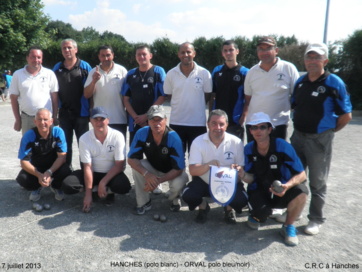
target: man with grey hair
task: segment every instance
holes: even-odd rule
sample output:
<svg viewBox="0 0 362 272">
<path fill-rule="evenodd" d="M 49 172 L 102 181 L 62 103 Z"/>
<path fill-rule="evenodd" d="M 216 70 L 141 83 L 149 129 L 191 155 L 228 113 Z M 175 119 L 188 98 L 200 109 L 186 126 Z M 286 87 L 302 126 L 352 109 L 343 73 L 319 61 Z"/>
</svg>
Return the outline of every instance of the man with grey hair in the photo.
<svg viewBox="0 0 362 272">
<path fill-rule="evenodd" d="M 188 205 L 191 211 L 199 206 L 199 211 L 195 221 L 198 223 L 205 223 L 207 220 L 207 215 L 210 210 L 210 206 L 204 198 L 210 196 L 209 185 L 210 166 L 238 168 L 244 165 L 244 146 L 241 139 L 233 135 L 226 132 L 228 125 L 228 115 L 222 110 L 217 109 L 210 112 L 207 124 L 209 131 L 197 137 L 193 142 L 191 146 L 189 161 L 189 167 L 190 175 L 194 177 L 183 192 L 182 198 Z M 234 210 L 238 213 L 242 213 L 242 208 L 247 205 L 247 196 L 243 184 L 239 179 L 236 185 L 235 193 L 234 197 L 228 205 L 224 207 L 226 224 L 236 224 L 236 218 Z"/>
<path fill-rule="evenodd" d="M 180 44 L 178 51 L 178 56 L 180 60 L 179 64 L 167 73 L 164 85 L 164 93 L 171 97 L 170 127 L 178 133 L 183 143 L 184 152 L 189 151 L 192 141 L 198 136 L 206 132 L 206 122 L 205 103 L 208 101 L 212 91 L 212 84 L 211 75 L 205 68 L 198 66 L 196 62 L 193 61 L 196 55 L 196 52 L 193 45 L 188 42 Z"/>
<path fill-rule="evenodd" d="M 305 52 L 304 59 L 307 74 L 299 78 L 296 83 L 291 102 L 292 100 L 294 131 L 291 138 L 291 142 L 302 162 L 304 168 L 308 170 L 309 185 L 311 192 L 311 198 L 308 218 L 309 222 L 305 229 L 305 233 L 312 235 L 318 234 L 321 226 L 326 220 L 323 211 L 327 189 L 327 183 L 332 155 L 332 145 L 335 132 L 339 131 L 345 127 L 352 118 L 352 108 L 349 94 L 343 81 L 337 76 L 326 71 L 325 68 L 328 62 L 328 49 L 326 45 L 322 43 L 313 43 L 308 46 Z"/>
<path fill-rule="evenodd" d="M 53 68 L 58 80 L 59 86 L 59 120 L 60 126 L 64 131 L 67 142 L 68 149 L 66 161 L 70 167 L 72 164 L 72 154 L 73 132 L 74 130 L 78 143 L 81 135 L 82 135 L 89 130 L 89 100 L 84 97 L 83 93 L 84 89 L 84 85 L 91 67 L 87 62 L 79 59 L 76 55 L 78 51 L 77 44 L 73 39 L 66 39 L 61 42 L 61 51 L 65 61 L 58 62 Z"/>
<path fill-rule="evenodd" d="M 34 121 L 35 127 L 27 131 L 22 138 L 18 155 L 22 169 L 15 180 L 26 189 L 32 191 L 29 198 L 32 201 L 38 201 L 41 196 L 41 192 L 43 188 L 49 187 L 54 191 L 56 200 L 63 200 L 64 194 L 60 189 L 64 178 L 71 174 L 71 170 L 65 162 L 67 147 L 63 130 L 61 128 L 53 126 L 53 121 L 51 112 L 47 108 L 42 108 L 37 110 Z"/>
<path fill-rule="evenodd" d="M 137 131 L 131 145 L 131 148 L 128 154 L 128 162 L 132 169 L 135 186 L 137 205 L 136 214 L 141 215 L 146 211 L 151 209 L 151 201 L 149 192 L 151 192 L 162 183 L 168 181 L 170 189 L 169 196 L 171 203 L 170 209 L 175 212 L 179 211 L 181 206 L 179 197 L 182 190 L 188 180 L 188 176 L 185 172 L 185 162 L 181 139 L 179 138 L 178 134 L 167 126 L 167 118 L 163 106 L 157 105 L 152 105 L 147 113 L 148 125 L 142 128 Z M 145 159 L 142 158 L 145 154 Z"/>
</svg>

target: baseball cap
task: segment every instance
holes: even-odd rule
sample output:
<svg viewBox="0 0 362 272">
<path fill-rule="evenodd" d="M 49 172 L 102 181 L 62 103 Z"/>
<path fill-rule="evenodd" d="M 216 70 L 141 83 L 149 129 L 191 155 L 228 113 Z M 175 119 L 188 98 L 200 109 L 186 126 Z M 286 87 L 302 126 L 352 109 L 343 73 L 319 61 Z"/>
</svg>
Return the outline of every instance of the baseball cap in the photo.
<svg viewBox="0 0 362 272">
<path fill-rule="evenodd" d="M 149 120 L 155 117 L 166 118 L 166 114 L 164 109 L 162 105 L 155 105 L 151 106 L 147 113 L 147 116 Z"/>
<path fill-rule="evenodd" d="M 309 44 L 305 52 L 305 55 L 309 53 L 310 52 L 315 52 L 320 55 L 325 55 L 328 59 L 328 48 L 326 44 L 322 43 L 311 43 L 313 44 Z"/>
<path fill-rule="evenodd" d="M 262 123 L 270 123 L 273 128 L 274 128 L 274 126 L 270 119 L 269 115 L 263 112 L 257 112 L 252 115 L 250 121 L 246 124 L 249 125 L 256 125 Z"/>
<path fill-rule="evenodd" d="M 108 118 L 108 114 L 107 113 L 103 107 L 96 107 L 92 109 L 91 114 L 91 118 L 93 119 L 98 117 L 107 118 Z"/>
<path fill-rule="evenodd" d="M 261 45 L 262 44 L 267 44 L 273 46 L 277 46 L 276 40 L 272 37 L 268 36 L 263 36 L 258 39 L 257 46 Z"/>
</svg>

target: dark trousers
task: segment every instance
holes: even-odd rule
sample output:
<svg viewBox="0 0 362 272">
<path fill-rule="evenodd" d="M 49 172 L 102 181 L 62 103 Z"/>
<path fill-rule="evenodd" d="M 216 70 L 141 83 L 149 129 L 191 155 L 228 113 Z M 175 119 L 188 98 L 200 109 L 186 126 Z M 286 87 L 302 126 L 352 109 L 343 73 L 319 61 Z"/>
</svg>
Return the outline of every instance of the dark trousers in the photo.
<svg viewBox="0 0 362 272">
<path fill-rule="evenodd" d="M 63 181 L 62 188 L 65 194 L 75 194 L 80 192 L 84 187 L 84 175 L 83 170 L 76 170 Z M 112 192 L 119 194 L 125 194 L 129 192 L 131 188 L 130 182 L 127 176 L 122 172 L 112 178 L 107 185 Z M 93 172 L 93 187 L 98 184 L 107 173 L 103 173 Z"/>
<path fill-rule="evenodd" d="M 129 146 L 131 146 L 133 139 L 137 131 L 141 128 L 142 128 L 141 126 L 137 125 L 135 125 L 133 129 L 133 131 L 129 131 L 129 138 L 130 136 L 129 141 Z"/>
<path fill-rule="evenodd" d="M 78 145 L 79 143 L 79 139 L 83 134 L 89 130 L 89 117 L 79 117 L 75 116 L 70 112 L 68 110 L 64 109 L 61 108 L 59 112 L 59 124 L 60 126 L 63 130 L 65 134 L 67 145 L 66 163 L 70 166 L 71 166 L 72 162 L 72 158 L 73 130 L 74 130 L 77 140 Z"/>
<path fill-rule="evenodd" d="M 239 138 L 244 142 L 244 131 L 245 131 L 244 127 L 238 124 L 229 124 L 227 130 L 225 131 Z"/>
<path fill-rule="evenodd" d="M 19 184 L 21 186 L 27 190 L 33 191 L 38 189 L 38 188 L 42 186 L 40 185 L 37 177 L 29 173 L 24 170 L 21 170 L 18 175 L 16 179 L 16 180 Z M 60 189 L 62 185 L 62 181 L 68 176 L 72 173 L 72 172 L 69 166 L 65 163 L 56 171 L 52 174 L 53 180 L 51 186 L 56 189 Z M 41 173 L 45 172 L 48 168 L 44 169 L 36 169 Z"/>
<path fill-rule="evenodd" d="M 200 135 L 206 133 L 207 131 L 206 126 L 186 126 L 174 125 L 170 124 L 170 128 L 177 132 L 182 141 L 183 148 L 184 152 L 188 151 L 189 153 L 191 145 L 194 139 Z"/>
<path fill-rule="evenodd" d="M 285 139 L 283 140 L 287 140 L 288 133 L 287 135 L 287 133 L 288 125 L 278 125 L 280 126 L 275 126 L 275 127 L 272 131 L 270 135 L 271 137 Z M 248 143 L 252 141 L 254 141 L 254 139 L 251 133 L 250 134 L 250 129 L 251 125 L 246 125 L 246 127 L 247 139 Z"/>
<path fill-rule="evenodd" d="M 285 195 L 283 197 L 273 196 L 272 198 L 272 193 L 268 191 L 256 190 L 248 190 L 249 199 L 249 203 L 248 203 L 251 216 L 259 220 L 259 222 L 265 222 L 272 213 L 272 208 L 277 208 L 281 209 L 283 208 L 287 208 L 288 204 L 299 195 L 302 193 L 308 194 L 308 189 L 304 181 L 303 183 L 300 184 L 293 187 L 286 191 Z"/>
<path fill-rule="evenodd" d="M 188 183 L 182 194 L 182 199 L 188 204 L 190 212 L 193 210 L 202 203 L 204 197 L 210 197 L 209 185 L 203 181 L 200 177 L 196 176 L 197 177 L 193 177 L 192 182 Z M 246 206 L 248 202 L 248 198 L 242 183 L 238 182 L 234 198 L 229 205 L 238 213 L 242 213 L 242 208 Z"/>
<path fill-rule="evenodd" d="M 108 126 L 114 129 L 119 131 L 123 134 L 125 142 L 126 142 L 127 126 L 127 124 L 109 124 Z"/>
</svg>

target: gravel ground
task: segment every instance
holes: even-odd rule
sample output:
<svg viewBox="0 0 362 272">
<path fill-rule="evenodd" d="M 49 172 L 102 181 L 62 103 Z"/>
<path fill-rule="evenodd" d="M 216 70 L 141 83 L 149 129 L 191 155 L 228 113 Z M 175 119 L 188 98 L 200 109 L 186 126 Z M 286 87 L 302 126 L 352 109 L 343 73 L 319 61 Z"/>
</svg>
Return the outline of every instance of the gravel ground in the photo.
<svg viewBox="0 0 362 272">
<path fill-rule="evenodd" d="M 19 271 L 264 271 L 362 271 L 361 233 L 361 179 L 362 173 L 361 160 L 362 142 L 361 144 L 362 117 L 355 116 L 349 126 L 336 134 L 332 167 L 330 174 L 327 204 L 325 208 L 327 219 L 319 235 L 313 237 L 304 234 L 303 230 L 307 222 L 307 208 L 303 213 L 303 217 L 297 224 L 300 244 L 296 247 L 289 247 L 284 244 L 279 232 L 281 225 L 270 218 L 258 231 L 251 230 L 246 226 L 247 212 L 237 218 L 238 224 L 230 226 L 223 222 L 223 209 L 213 202 L 208 222 L 201 226 L 193 221 L 197 212 L 189 212 L 185 205 L 178 214 L 168 211 L 169 203 L 164 195 L 152 195 L 152 210 L 143 216 L 134 216 L 135 198 L 134 191 L 125 196 L 117 195 L 115 204 L 111 207 L 107 207 L 101 202 L 96 203 L 90 214 L 81 213 L 82 195 L 68 196 L 62 203 L 55 200 L 52 192 L 45 190 L 40 203 L 48 203 L 52 206 L 49 211 L 35 212 L 28 198 L 29 193 L 21 188 L 14 180 L 20 168 L 17 153 L 21 134 L 13 130 L 13 119 L 10 103 L 0 102 L 0 137 L 1 141 L 0 154 L 0 180 L 1 186 L 0 211 L 0 270 Z M 153 213 L 165 214 L 169 220 L 164 223 L 153 221 Z M 125 173 L 131 178 L 129 165 Z"/>
</svg>

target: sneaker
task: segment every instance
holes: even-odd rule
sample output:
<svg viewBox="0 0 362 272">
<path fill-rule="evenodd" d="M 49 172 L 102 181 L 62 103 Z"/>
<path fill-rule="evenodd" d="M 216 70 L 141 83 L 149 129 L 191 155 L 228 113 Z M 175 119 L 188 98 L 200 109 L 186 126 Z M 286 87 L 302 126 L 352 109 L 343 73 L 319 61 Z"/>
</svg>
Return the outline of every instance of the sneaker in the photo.
<svg viewBox="0 0 362 272">
<path fill-rule="evenodd" d="M 210 207 L 208 203 L 205 205 L 207 205 L 205 209 L 199 209 L 198 215 L 197 215 L 195 220 L 197 221 L 195 222 L 202 224 L 206 222 L 207 220 L 207 214 L 209 213 L 210 209 Z"/>
<path fill-rule="evenodd" d="M 112 206 L 114 204 L 115 200 L 115 194 L 113 193 L 108 193 L 105 200 L 105 205 L 108 206 Z"/>
<path fill-rule="evenodd" d="M 55 195 L 55 199 L 59 201 L 62 201 L 64 198 L 64 192 L 62 190 L 53 188 L 54 187 L 50 187 L 52 191 L 53 191 Z"/>
<path fill-rule="evenodd" d="M 276 221 L 281 223 L 285 223 L 287 215 L 287 212 L 285 212 L 282 214 L 274 217 L 274 218 Z M 295 221 L 298 221 L 304 217 L 301 215 L 298 216 L 300 217 L 297 217 Z"/>
<path fill-rule="evenodd" d="M 258 230 L 260 226 L 260 223 L 251 216 L 249 215 L 248 219 L 247 224 L 251 229 Z"/>
<path fill-rule="evenodd" d="M 319 233 L 321 226 L 322 225 L 312 221 L 309 221 L 309 222 L 305 229 L 304 230 L 305 233 L 311 235 L 315 235 Z"/>
<path fill-rule="evenodd" d="M 162 192 L 162 186 L 160 183 L 157 188 L 153 190 L 153 193 L 157 195 L 162 194 L 163 190 Z"/>
<path fill-rule="evenodd" d="M 150 199 L 146 204 L 141 207 L 137 207 L 136 210 L 136 214 L 138 215 L 142 215 L 147 211 L 148 211 L 152 208 L 151 201 Z"/>
<path fill-rule="evenodd" d="M 225 209 L 224 220 L 225 220 L 227 224 L 236 224 L 236 216 L 234 210 L 226 210 L 226 207 Z"/>
<path fill-rule="evenodd" d="M 173 201 L 170 207 L 170 210 L 173 212 L 178 212 L 180 209 L 181 208 L 180 201 L 181 200 L 177 199 Z M 176 205 L 175 203 L 176 201 Z"/>
<path fill-rule="evenodd" d="M 283 224 L 280 234 L 284 237 L 285 241 L 286 244 L 290 246 L 297 246 L 299 241 L 297 235 L 297 231 L 294 225 L 288 225 L 286 226 Z"/>
<path fill-rule="evenodd" d="M 272 214 L 268 217 L 271 218 L 275 218 L 283 214 L 283 209 L 272 209 Z"/>
<path fill-rule="evenodd" d="M 29 200 L 34 202 L 38 201 L 41 197 L 41 192 L 43 188 L 41 187 L 40 187 L 36 190 L 32 191 L 29 197 Z"/>
</svg>

